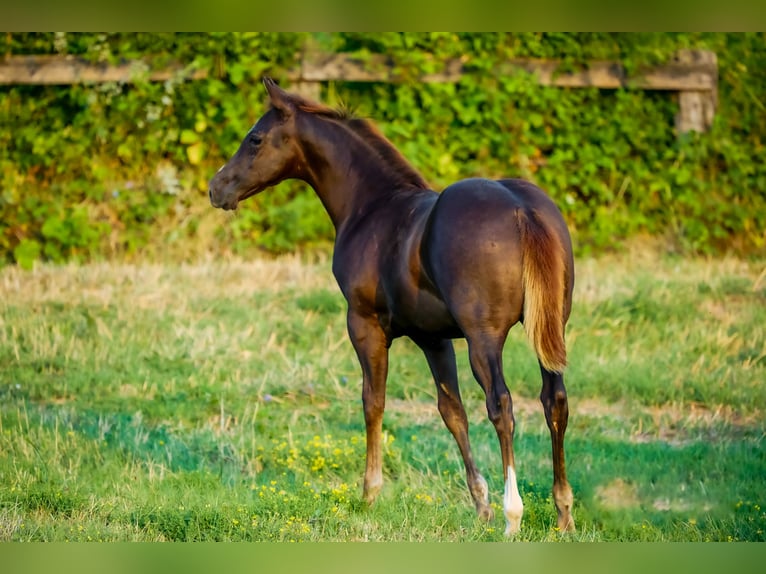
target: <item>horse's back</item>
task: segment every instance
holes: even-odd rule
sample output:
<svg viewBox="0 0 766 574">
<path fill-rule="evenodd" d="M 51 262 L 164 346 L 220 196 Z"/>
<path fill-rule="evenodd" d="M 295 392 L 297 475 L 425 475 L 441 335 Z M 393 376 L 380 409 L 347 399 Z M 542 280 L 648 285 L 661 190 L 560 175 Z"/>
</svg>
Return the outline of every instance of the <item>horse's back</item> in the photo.
<svg viewBox="0 0 766 574">
<path fill-rule="evenodd" d="M 442 191 L 432 210 L 428 223 L 427 240 L 464 245 L 484 246 L 483 252 L 505 241 L 506 257 L 520 241 L 520 232 L 516 220 L 518 211 L 527 213 L 534 212 L 566 245 L 570 245 L 569 236 L 564 220 L 557 206 L 543 190 L 530 182 L 520 179 L 493 180 L 481 178 L 468 178 L 452 184 Z"/>
<path fill-rule="evenodd" d="M 482 301 L 487 306 L 487 317 L 483 319 L 502 329 L 520 320 L 524 300 L 522 231 L 518 217 L 533 213 L 551 233 L 557 236 L 566 251 L 571 251 L 569 235 L 561 213 L 546 193 L 530 182 L 516 179 L 496 180 L 474 178 L 459 181 L 443 190 L 430 215 L 422 245 L 422 259 L 427 272 L 460 323 L 461 313 L 474 319 L 475 305 Z"/>
<path fill-rule="evenodd" d="M 466 238 L 479 242 L 487 241 L 492 242 L 494 237 L 503 238 L 518 244 L 520 239 L 518 226 L 516 222 L 517 212 L 534 215 L 549 232 L 556 236 L 567 255 L 569 265 L 573 267 L 571 238 L 566 223 L 560 210 L 546 192 L 531 182 L 521 179 L 510 179 L 492 180 L 480 178 L 468 178 L 448 186 L 441 194 L 433 210 L 429 224 L 431 231 L 439 230 L 448 234 L 450 229 L 461 228 Z"/>
<path fill-rule="evenodd" d="M 481 178 L 468 178 L 454 183 L 443 190 L 439 198 L 439 203 L 446 204 L 454 204 L 457 209 L 464 209 L 481 212 L 481 209 L 492 206 L 503 211 L 516 209 L 533 210 L 550 219 L 552 224 L 554 220 L 559 222 L 566 228 L 561 212 L 551 198 L 541 188 L 526 180 L 511 178 L 496 180 Z"/>
</svg>

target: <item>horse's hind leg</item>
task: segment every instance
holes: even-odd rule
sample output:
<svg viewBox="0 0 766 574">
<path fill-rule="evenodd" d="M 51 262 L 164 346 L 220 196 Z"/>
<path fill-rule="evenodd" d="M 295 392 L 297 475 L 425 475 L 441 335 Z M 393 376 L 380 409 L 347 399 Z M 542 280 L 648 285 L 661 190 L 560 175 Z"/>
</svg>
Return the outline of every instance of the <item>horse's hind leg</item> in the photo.
<svg viewBox="0 0 766 574">
<path fill-rule="evenodd" d="M 453 436 L 459 448 L 465 467 L 467 484 L 475 505 L 479 517 L 489 522 L 493 519 L 494 514 L 488 502 L 488 487 L 486 481 L 478 471 L 473 458 L 470 445 L 468 431 L 468 422 L 459 391 L 455 356 L 453 344 L 450 340 L 440 340 L 436 341 L 416 341 L 424 353 L 434 378 L 438 395 L 438 408 L 445 424 Z"/>
<path fill-rule="evenodd" d="M 575 526 L 571 513 L 573 498 L 572 490 L 566 476 L 564 449 L 564 437 L 568 420 L 568 402 L 562 374 L 548 371 L 541 364 L 541 370 L 543 382 L 540 398 L 544 408 L 545 417 L 551 434 L 553 467 L 553 496 L 558 516 L 558 528 L 562 531 L 575 531 Z"/>
<path fill-rule="evenodd" d="M 514 420 L 511 396 L 504 379 L 502 368 L 502 350 L 505 339 L 505 333 L 501 336 L 491 337 L 483 333 L 476 336 L 467 335 L 470 362 L 475 377 L 485 391 L 488 416 L 494 426 L 499 440 L 502 458 L 505 483 L 503 505 L 506 522 L 506 535 L 517 533 L 520 528 L 523 511 L 523 505 L 517 485 L 513 448 Z"/>
</svg>

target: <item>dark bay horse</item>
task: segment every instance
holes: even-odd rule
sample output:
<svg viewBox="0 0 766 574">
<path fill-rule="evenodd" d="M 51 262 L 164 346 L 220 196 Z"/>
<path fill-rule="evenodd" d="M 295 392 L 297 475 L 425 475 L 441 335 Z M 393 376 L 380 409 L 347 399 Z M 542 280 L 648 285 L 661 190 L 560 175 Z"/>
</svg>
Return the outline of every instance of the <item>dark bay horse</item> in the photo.
<svg viewBox="0 0 766 574">
<path fill-rule="evenodd" d="M 559 209 L 540 188 L 520 179 L 468 179 L 453 184 L 439 193 L 429 189 L 423 178 L 369 122 L 286 92 L 269 79 L 264 80 L 271 106 L 248 133 L 235 154 L 210 181 L 209 194 L 213 207 L 234 210 L 239 202 L 291 177 L 303 180 L 314 189 L 333 222 L 336 232 L 332 271 L 348 304 L 347 327 L 363 373 L 363 407 L 368 441 L 363 496 L 371 504 L 383 486 L 381 437 L 390 344 L 397 337 L 408 336 L 423 350 L 437 387 L 439 412 L 456 441 L 465 465 L 468 487 L 480 517 L 492 520 L 487 484 L 475 465 L 469 441 L 468 422 L 459 391 L 452 338 L 466 338 L 473 374 L 485 392 L 487 412 L 499 439 L 505 483 L 503 505 L 508 535 L 519 530 L 524 507 L 517 486 L 513 448 L 514 424 L 512 400 L 503 375 L 502 352 L 510 327 L 521 321 L 536 352 L 542 375 L 541 400 L 552 440 L 553 494 L 560 530 L 573 530 L 572 491 L 565 474 L 564 437 L 569 415 L 563 376 L 566 360 L 564 331 L 571 309 L 574 267 L 570 236 Z"/>
</svg>

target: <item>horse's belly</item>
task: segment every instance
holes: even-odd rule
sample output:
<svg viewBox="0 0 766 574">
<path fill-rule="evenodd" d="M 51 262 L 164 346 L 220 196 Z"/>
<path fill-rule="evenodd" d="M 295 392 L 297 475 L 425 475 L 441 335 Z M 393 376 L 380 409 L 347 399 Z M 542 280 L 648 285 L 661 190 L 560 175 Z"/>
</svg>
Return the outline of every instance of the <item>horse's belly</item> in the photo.
<svg viewBox="0 0 766 574">
<path fill-rule="evenodd" d="M 440 338 L 458 338 L 464 336 L 442 300 L 430 292 L 424 290 L 412 291 L 409 297 L 400 298 L 398 302 L 392 306 L 392 324 L 396 331 L 395 335 L 407 335 L 430 336 Z"/>
</svg>

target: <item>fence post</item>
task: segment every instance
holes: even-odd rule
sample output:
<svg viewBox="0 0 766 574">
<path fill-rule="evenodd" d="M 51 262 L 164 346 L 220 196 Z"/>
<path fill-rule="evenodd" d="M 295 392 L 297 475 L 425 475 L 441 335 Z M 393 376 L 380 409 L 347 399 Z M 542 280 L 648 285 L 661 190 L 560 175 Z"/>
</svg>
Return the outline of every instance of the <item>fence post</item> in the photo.
<svg viewBox="0 0 766 574">
<path fill-rule="evenodd" d="M 307 63 L 309 62 L 314 54 L 319 51 L 316 41 L 312 38 L 308 38 L 304 43 L 301 52 L 299 64 L 299 79 L 291 83 L 291 90 L 301 96 L 313 101 L 319 101 L 321 93 L 321 83 L 316 81 L 307 81 L 303 80 Z"/>
<path fill-rule="evenodd" d="M 717 105 L 717 86 L 718 74 L 717 57 L 714 52 L 703 50 L 680 50 L 673 60 L 679 64 L 699 66 L 705 69 L 707 74 L 711 74 L 715 81 L 712 89 L 704 91 L 692 90 L 679 90 L 679 111 L 676 117 L 676 127 L 679 135 L 692 131 L 699 132 L 705 132 L 712 126 Z"/>
</svg>

